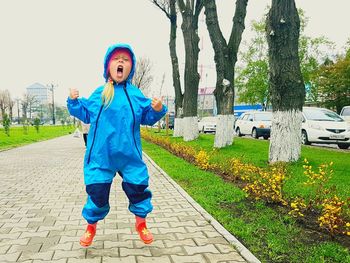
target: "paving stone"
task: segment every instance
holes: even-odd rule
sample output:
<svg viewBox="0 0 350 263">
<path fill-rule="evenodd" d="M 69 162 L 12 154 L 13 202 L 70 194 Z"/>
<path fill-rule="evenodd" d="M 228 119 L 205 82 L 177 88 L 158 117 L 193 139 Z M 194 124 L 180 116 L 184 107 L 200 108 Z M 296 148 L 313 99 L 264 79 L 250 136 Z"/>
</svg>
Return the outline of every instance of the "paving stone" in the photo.
<svg viewBox="0 0 350 263">
<path fill-rule="evenodd" d="M 2 237 L 2 234 L 6 234 L 10 232 L 13 228 L 0 228 L 0 233 Z"/>
<path fill-rule="evenodd" d="M 203 256 L 201 255 L 185 256 L 171 255 L 172 260 L 177 263 L 207 263 L 207 262 Z"/>
<path fill-rule="evenodd" d="M 58 231 L 54 230 L 50 230 L 48 236 L 49 237 L 51 238 L 64 236 L 73 237 L 77 237 L 77 230 L 63 230 L 65 231 L 57 230 Z"/>
<path fill-rule="evenodd" d="M 174 240 L 176 241 L 170 240 L 164 240 L 165 245 L 168 249 L 169 248 L 177 246 L 186 246 L 184 245 L 191 246 L 196 246 L 196 244 L 193 239 L 184 239 L 182 240 Z"/>
<path fill-rule="evenodd" d="M 22 261 L 30 259 L 50 260 L 51 260 L 54 252 L 53 251 L 49 251 L 43 252 L 34 253 L 27 251 L 24 252 L 23 251 L 19 259 L 20 260 Z"/>
<path fill-rule="evenodd" d="M 171 258 L 170 260 L 169 256 L 153 257 L 149 257 L 137 256 L 137 262 L 140 263 L 171 263 Z"/>
<path fill-rule="evenodd" d="M 11 246 L 10 245 L 6 245 L 4 246 L 0 243 L 1 244 L 0 247 L 0 255 L 3 254 L 4 254 L 8 251 Z"/>
<path fill-rule="evenodd" d="M 61 259 L 57 260 L 52 260 L 46 261 L 44 260 L 45 261 L 41 260 L 33 260 L 32 263 L 67 263 L 67 259 Z"/>
<path fill-rule="evenodd" d="M 44 238 L 48 236 L 49 232 L 50 231 L 44 231 L 40 232 L 25 232 L 21 233 L 20 238 L 24 238 L 28 237 L 32 238 L 37 237 Z"/>
<path fill-rule="evenodd" d="M 74 242 L 78 242 L 80 237 L 74 236 L 76 237 L 72 236 L 61 236 L 60 240 L 59 238 L 59 243 Z"/>
<path fill-rule="evenodd" d="M 229 252 L 231 253 L 221 254 L 212 254 L 206 253 L 205 255 L 211 263 L 216 263 L 224 261 L 237 262 L 245 262 L 245 260 L 236 252 Z"/>
<path fill-rule="evenodd" d="M 102 259 L 102 263 L 136 263 L 137 261 L 136 262 L 136 257 L 134 256 L 130 256 L 126 257 L 122 257 L 118 258 L 110 257 L 103 257 Z M 161 263 L 160 261 L 159 263 Z"/>
<path fill-rule="evenodd" d="M 30 222 L 25 222 L 11 223 L 7 223 L 5 222 L 2 226 L 2 228 L 12 228 L 16 227 L 27 228 L 29 223 Z"/>
<path fill-rule="evenodd" d="M 68 263 L 101 263 L 102 261 L 102 257 L 95 257 L 97 258 L 87 259 L 80 259 L 72 258 L 68 259 Z"/>
<path fill-rule="evenodd" d="M 159 228 L 159 232 L 162 234 L 175 233 L 186 233 L 189 231 L 185 231 L 187 230 L 183 227 L 175 227 L 171 228 Z"/>
<path fill-rule="evenodd" d="M 1 245 L 24 245 L 28 244 L 28 243 L 30 239 L 28 238 L 24 238 L 26 239 L 17 239 L 7 240 L 3 240 L 1 241 Z"/>
<path fill-rule="evenodd" d="M 20 233 L 16 232 L 18 233 L 11 233 L 5 234 L 1 234 L 1 238 L 4 239 L 18 239 L 18 237 L 22 234 Z"/>
<path fill-rule="evenodd" d="M 142 248 L 142 249 L 120 248 L 120 256 L 123 257 L 132 255 L 136 256 L 140 255 L 141 256 L 150 256 L 152 255 L 150 250 L 148 249 Z"/>
<path fill-rule="evenodd" d="M 134 245 L 133 244 L 132 240 L 122 241 L 113 241 L 105 240 L 107 241 L 103 241 L 104 245 L 104 248 L 117 248 L 121 247 L 130 248 Z"/>
<path fill-rule="evenodd" d="M 188 255 L 200 254 L 207 253 L 219 253 L 218 249 L 212 244 L 207 244 L 209 245 L 201 246 L 184 246 L 184 248 Z"/>
<path fill-rule="evenodd" d="M 146 248 L 150 249 L 157 248 L 165 248 L 165 246 L 162 240 L 158 240 L 158 239 L 154 241 L 150 244 L 145 244 L 142 242 L 135 242 L 134 240 L 134 244 L 133 247 L 136 248 Z"/>
<path fill-rule="evenodd" d="M 60 238 L 59 236 L 49 237 L 38 237 L 36 236 L 31 238 L 28 244 L 45 244 L 46 246 L 58 244 Z"/>
<path fill-rule="evenodd" d="M 194 238 L 206 238 L 206 237 L 203 233 L 199 232 L 195 232 L 197 233 L 175 233 L 176 237 L 181 240 L 183 239 Z"/>
<path fill-rule="evenodd" d="M 40 251 L 44 252 L 42 251 L 53 250 L 62 250 L 67 251 L 72 250 L 73 243 L 56 244 L 47 244 L 45 243 L 41 246 Z"/>
<path fill-rule="evenodd" d="M 158 257 L 158 256 L 169 255 L 186 255 L 184 249 L 182 247 L 178 246 L 177 247 L 167 248 L 157 249 L 151 248 L 152 255 Z"/>
<path fill-rule="evenodd" d="M 200 246 L 207 244 L 219 244 L 228 245 L 228 241 L 224 238 L 221 236 L 217 237 L 207 238 L 206 237 L 198 238 L 197 237 L 193 238 L 196 244 Z"/>
<path fill-rule="evenodd" d="M 12 253 L 0 254 L 0 262 L 16 262 L 19 257 L 21 253 L 22 252 L 16 252 Z"/>
<path fill-rule="evenodd" d="M 170 226 L 175 228 L 178 227 L 197 227 L 196 223 L 193 221 L 188 221 L 184 222 L 170 222 Z"/>
<path fill-rule="evenodd" d="M 114 257 L 120 257 L 119 248 L 111 248 L 107 249 L 101 248 L 88 248 L 87 251 L 86 257 L 89 258 L 101 257 L 102 258 L 103 256 Z"/>
<path fill-rule="evenodd" d="M 132 233 L 131 228 L 123 228 L 121 229 L 105 229 L 104 232 L 106 234 L 130 234 Z"/>
<path fill-rule="evenodd" d="M 85 249 L 81 249 L 79 250 L 67 251 L 59 250 L 53 251 L 48 251 L 55 254 L 53 256 L 52 258 L 54 259 L 71 258 L 84 259 L 85 257 L 86 252 Z"/>
<path fill-rule="evenodd" d="M 30 252 L 34 253 L 39 252 L 40 248 L 41 248 L 41 244 L 36 244 L 32 245 L 12 245 L 10 249 L 6 252 L 8 253 L 19 252 Z"/>
<path fill-rule="evenodd" d="M 232 245 L 228 244 L 222 244 L 216 243 L 215 245 L 221 253 L 228 253 L 233 251 L 234 249 L 234 247 Z"/>
</svg>

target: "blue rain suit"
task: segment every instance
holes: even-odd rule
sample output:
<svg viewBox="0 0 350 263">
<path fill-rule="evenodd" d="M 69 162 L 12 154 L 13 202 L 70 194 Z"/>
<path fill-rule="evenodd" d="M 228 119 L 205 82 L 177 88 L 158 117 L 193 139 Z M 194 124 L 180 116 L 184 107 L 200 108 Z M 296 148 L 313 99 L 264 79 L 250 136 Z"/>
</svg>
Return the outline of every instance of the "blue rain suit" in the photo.
<svg viewBox="0 0 350 263">
<path fill-rule="evenodd" d="M 136 62 L 135 56 L 130 46 L 126 44 L 115 44 L 108 49 L 104 59 L 104 77 L 107 81 L 109 76 L 108 69 L 108 62 L 113 52 L 118 49 L 125 48 L 129 50 L 132 56 L 132 68 L 130 74 L 125 82 L 114 84 L 114 98 L 107 108 L 102 102 L 102 93 L 104 86 L 98 87 L 89 98 L 67 99 L 67 104 L 70 114 L 76 117 L 85 123 L 91 124 L 88 136 L 86 151 L 84 159 L 84 180 L 88 197 L 82 212 L 83 217 L 90 223 L 94 223 L 104 218 L 109 213 L 109 196 L 111 184 L 115 174 L 119 173 L 122 178 L 122 187 L 129 200 L 129 210 L 137 216 L 145 218 L 153 208 L 151 201 L 152 194 L 148 188 L 149 178 L 147 168 L 142 159 L 142 151 L 140 133 L 140 125 L 153 125 L 164 116 L 167 110 L 165 104 L 160 112 L 156 112 L 151 106 L 151 100 L 145 97 L 137 87 L 131 84 L 131 80 L 134 74 Z"/>
</svg>

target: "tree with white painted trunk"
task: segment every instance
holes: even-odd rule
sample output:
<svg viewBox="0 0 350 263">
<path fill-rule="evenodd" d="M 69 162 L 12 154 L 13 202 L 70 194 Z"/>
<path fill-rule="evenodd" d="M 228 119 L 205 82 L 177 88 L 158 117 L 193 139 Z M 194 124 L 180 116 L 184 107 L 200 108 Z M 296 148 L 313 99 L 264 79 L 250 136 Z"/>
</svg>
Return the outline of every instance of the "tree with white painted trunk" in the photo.
<svg viewBox="0 0 350 263">
<path fill-rule="evenodd" d="M 198 135 L 197 101 L 198 95 L 199 76 L 198 69 L 198 61 L 199 49 L 198 45 L 199 41 L 198 30 L 198 23 L 199 15 L 203 7 L 203 0 L 181 0 L 177 0 L 178 6 L 182 16 L 182 23 L 181 27 L 183 34 L 185 50 L 185 62 L 184 85 L 183 115 L 182 126 L 184 128 L 183 133 L 183 137 L 184 141 L 190 141 L 196 139 Z"/>
<path fill-rule="evenodd" d="M 221 31 L 218 20 L 216 5 L 215 1 L 209 0 L 204 0 L 206 20 L 207 27 L 214 51 L 215 54 L 214 58 L 216 66 L 216 71 L 217 75 L 216 86 L 214 93 L 216 100 L 218 112 L 214 147 L 221 148 L 232 144 L 234 133 L 233 127 L 234 119 L 233 111 L 234 95 L 234 70 L 237 59 L 237 55 L 243 32 L 245 28 L 244 21 L 245 19 L 248 0 L 237 0 L 231 33 L 228 43 L 227 43 Z"/>
<path fill-rule="evenodd" d="M 300 27 L 300 21 L 294 0 L 272 0 L 272 4 L 267 17 L 266 29 L 266 33 L 269 49 L 269 64 L 270 68 L 269 75 L 269 89 L 273 113 L 269 154 L 269 159 L 270 163 L 281 161 L 285 162 L 296 161 L 300 158 L 301 148 L 301 113 L 305 98 L 305 88 L 303 79 L 300 68 L 300 63 L 298 53 L 298 43 Z"/>
<path fill-rule="evenodd" d="M 172 68 L 172 77 L 175 94 L 175 114 L 174 129 L 173 136 L 176 137 L 183 136 L 183 128 L 182 124 L 183 110 L 183 94 L 181 88 L 180 76 L 179 69 L 178 59 L 176 50 L 177 26 L 177 19 L 176 0 L 152 0 L 152 3 L 158 7 L 162 11 L 163 11 L 166 16 L 170 22 L 170 35 L 169 46 Z"/>
</svg>

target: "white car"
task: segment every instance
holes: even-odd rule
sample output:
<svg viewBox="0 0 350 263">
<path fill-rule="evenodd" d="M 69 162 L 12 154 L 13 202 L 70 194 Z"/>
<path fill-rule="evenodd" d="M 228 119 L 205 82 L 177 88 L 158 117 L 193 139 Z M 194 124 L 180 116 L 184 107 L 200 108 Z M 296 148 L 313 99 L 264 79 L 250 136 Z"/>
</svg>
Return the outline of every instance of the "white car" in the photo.
<svg viewBox="0 0 350 263">
<path fill-rule="evenodd" d="M 204 117 L 200 120 L 199 120 L 198 124 L 198 128 L 199 132 L 206 133 L 215 133 L 216 131 L 216 117 L 211 116 L 209 117 Z"/>
<path fill-rule="evenodd" d="M 350 123 L 350 106 L 344 106 L 342 109 L 341 113 L 340 114 L 340 115 L 343 119 L 349 123 Z"/>
<path fill-rule="evenodd" d="M 302 124 L 302 143 L 306 145 L 312 143 L 333 144 L 337 144 L 340 149 L 346 149 L 350 147 L 350 125 L 342 118 L 336 113 L 327 109 L 322 108 L 310 107 L 304 107 L 302 113 L 303 117 Z"/>
<path fill-rule="evenodd" d="M 244 113 L 236 120 L 235 125 L 235 131 L 237 135 L 237 136 L 250 135 L 254 138 L 264 137 L 262 138 L 267 139 L 270 137 L 271 126 L 272 112 L 262 111 L 249 111 Z"/>
</svg>

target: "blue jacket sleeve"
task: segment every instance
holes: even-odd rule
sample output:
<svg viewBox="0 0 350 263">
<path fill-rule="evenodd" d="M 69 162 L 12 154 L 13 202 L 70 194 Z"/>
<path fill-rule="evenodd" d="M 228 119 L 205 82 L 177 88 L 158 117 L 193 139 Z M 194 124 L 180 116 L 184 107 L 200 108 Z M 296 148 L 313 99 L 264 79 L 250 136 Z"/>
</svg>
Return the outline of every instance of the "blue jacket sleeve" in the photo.
<svg viewBox="0 0 350 263">
<path fill-rule="evenodd" d="M 69 97 L 67 99 L 67 107 L 70 114 L 75 117 L 87 124 L 90 123 L 90 116 L 87 107 L 86 108 L 87 103 L 87 99 L 83 98 L 75 99 L 74 100 Z"/>
<path fill-rule="evenodd" d="M 162 110 L 158 112 L 154 110 L 151 106 L 151 102 L 149 99 L 149 105 L 143 109 L 142 117 L 141 122 L 142 125 L 150 125 L 150 126 L 154 124 L 158 121 L 165 115 L 167 111 L 167 107 L 163 104 Z"/>
</svg>

